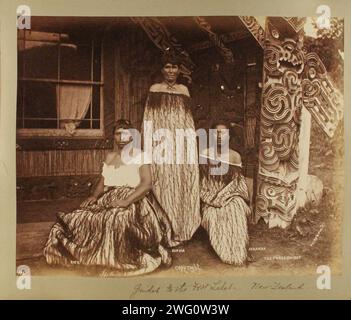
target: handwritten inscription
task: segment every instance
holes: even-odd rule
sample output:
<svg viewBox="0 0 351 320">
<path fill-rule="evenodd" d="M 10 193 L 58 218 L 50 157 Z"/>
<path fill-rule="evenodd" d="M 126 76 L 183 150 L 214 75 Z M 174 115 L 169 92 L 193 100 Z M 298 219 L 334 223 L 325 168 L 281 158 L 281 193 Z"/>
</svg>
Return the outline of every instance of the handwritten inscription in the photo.
<svg viewBox="0 0 351 320">
<path fill-rule="evenodd" d="M 240 288 L 233 282 L 222 280 L 208 281 L 210 282 L 196 280 L 196 281 L 164 284 L 165 285 L 146 284 L 138 283 L 132 290 L 130 297 L 132 299 L 147 295 L 150 297 L 154 296 L 155 298 L 159 295 L 174 293 L 182 294 L 189 293 L 218 292 L 231 292 L 239 289 L 242 290 L 279 290 L 283 291 L 298 290 L 304 289 L 305 285 L 304 283 L 280 282 L 281 281 L 267 282 L 254 282 L 241 286 Z"/>
<path fill-rule="evenodd" d="M 275 282 L 266 284 L 265 284 L 258 282 L 253 282 L 250 288 L 252 290 L 296 290 L 303 289 L 304 287 L 304 283 L 297 284 L 291 283 L 282 283 L 278 281 Z"/>
<path fill-rule="evenodd" d="M 150 295 L 154 295 L 172 293 L 189 293 L 209 291 L 227 291 L 236 290 L 234 283 L 229 282 L 222 280 L 215 280 L 217 281 L 209 282 L 194 281 L 192 282 L 183 282 L 178 284 L 174 283 L 170 283 L 162 286 L 157 286 L 153 284 L 149 285 L 139 283 L 134 287 L 130 296 L 131 299 L 144 294 Z"/>
<path fill-rule="evenodd" d="M 130 294 L 130 298 L 134 298 L 137 294 L 156 294 L 160 293 L 161 288 L 160 286 L 150 285 L 144 285 L 140 283 L 135 286 L 131 295 Z"/>
</svg>

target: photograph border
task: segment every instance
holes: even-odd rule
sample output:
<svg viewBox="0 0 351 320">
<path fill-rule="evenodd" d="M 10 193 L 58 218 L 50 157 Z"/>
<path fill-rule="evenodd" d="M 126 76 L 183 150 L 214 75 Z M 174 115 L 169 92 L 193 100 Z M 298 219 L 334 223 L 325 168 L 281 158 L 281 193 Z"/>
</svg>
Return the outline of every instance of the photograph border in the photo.
<svg viewBox="0 0 351 320">
<path fill-rule="evenodd" d="M 351 199 L 347 196 L 351 191 L 347 182 L 351 176 L 351 163 L 350 142 L 351 137 L 350 110 L 344 107 L 344 143 L 345 147 L 344 172 L 345 187 L 342 244 L 342 274 L 331 276 L 331 289 L 319 290 L 316 285 L 318 273 L 313 276 L 261 276 L 241 275 L 237 277 L 200 278 L 192 279 L 187 277 L 169 278 L 160 277 L 108 278 L 48 276 L 31 276 L 31 290 L 17 289 L 16 260 L 16 99 L 17 77 L 17 43 L 16 10 L 18 5 L 26 5 L 30 7 L 32 16 L 191 16 L 199 15 L 206 16 L 253 16 L 316 17 L 318 5 L 328 5 L 331 10 L 331 16 L 344 18 L 345 57 L 351 57 L 350 33 L 351 4 L 348 0 L 319 1 L 259 0 L 219 1 L 203 0 L 182 1 L 154 0 L 113 1 L 109 0 L 92 1 L 83 0 L 69 1 L 65 0 L 47 1 L 33 0 L 29 1 L 3 0 L 0 6 L 1 17 L 0 24 L 0 172 L 0 201 L 1 205 L 0 224 L 0 299 L 204 299 L 208 300 L 225 299 L 351 299 L 351 231 L 351 219 L 350 215 Z M 344 87 L 350 88 L 351 75 L 350 62 L 345 58 L 344 71 Z M 344 90 L 344 106 L 351 101 L 351 90 Z M 194 282 L 201 284 L 208 284 L 204 290 L 194 290 Z M 181 288 L 169 290 L 170 285 L 174 288 Z"/>
</svg>

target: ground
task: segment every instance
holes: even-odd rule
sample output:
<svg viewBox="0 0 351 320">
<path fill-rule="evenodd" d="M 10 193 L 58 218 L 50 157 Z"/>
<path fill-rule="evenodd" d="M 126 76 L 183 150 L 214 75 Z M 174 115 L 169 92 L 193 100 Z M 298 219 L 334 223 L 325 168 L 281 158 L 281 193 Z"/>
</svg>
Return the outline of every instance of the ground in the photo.
<svg viewBox="0 0 351 320">
<path fill-rule="evenodd" d="M 173 251 L 173 264 L 169 269 L 161 268 L 149 276 L 159 276 L 163 277 L 184 275 L 185 276 L 229 275 L 248 274 L 315 274 L 318 265 L 330 265 L 335 273 L 340 271 L 342 216 L 343 164 L 343 130 L 341 125 L 333 139 L 328 139 L 317 125 L 313 122 L 311 135 L 310 174 L 317 175 L 324 183 L 324 192 L 322 200 L 319 204 L 311 204 L 299 211 L 290 228 L 283 230 L 279 228 L 269 229 L 262 221 L 257 224 L 250 224 L 249 228 L 251 261 L 247 266 L 238 268 L 221 263 L 209 244 L 207 236 L 203 229 L 199 229 L 191 241 L 182 247 Z M 91 268 L 73 267 L 68 269 L 48 266 L 42 255 L 42 249 L 49 231 L 56 218 L 55 214 L 59 211 L 68 212 L 76 208 L 83 199 L 78 198 L 52 201 L 28 201 L 18 203 L 17 218 L 17 265 L 24 264 L 29 266 L 33 275 L 77 275 L 94 276 L 102 270 Z"/>
</svg>

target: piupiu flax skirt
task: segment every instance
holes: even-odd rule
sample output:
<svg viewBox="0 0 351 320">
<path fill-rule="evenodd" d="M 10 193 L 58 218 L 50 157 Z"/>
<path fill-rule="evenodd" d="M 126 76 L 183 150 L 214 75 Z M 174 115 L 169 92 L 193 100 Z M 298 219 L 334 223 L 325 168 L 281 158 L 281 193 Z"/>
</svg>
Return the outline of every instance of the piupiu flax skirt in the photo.
<svg viewBox="0 0 351 320">
<path fill-rule="evenodd" d="M 150 121 L 154 133 L 159 129 L 167 129 L 172 134 L 171 139 L 173 164 L 166 163 L 162 164 L 156 163 L 152 163 L 153 191 L 159 207 L 167 216 L 170 228 L 168 231 L 169 246 L 173 246 L 180 242 L 190 240 L 192 236 L 201 224 L 200 208 L 199 177 L 198 160 L 196 140 L 194 145 L 189 149 L 189 145 L 185 144 L 184 149 L 184 163 L 176 163 L 176 149 L 180 146 L 176 139 L 176 135 L 177 129 L 189 129 L 195 132 L 195 128 L 190 106 L 190 98 L 181 94 L 158 92 L 149 92 L 144 115 L 144 121 Z M 154 161 L 156 157 L 155 153 L 158 149 L 160 141 L 152 141 Z M 193 157 L 195 163 L 190 163 L 186 157 L 190 152 Z"/>
<path fill-rule="evenodd" d="M 202 211 L 202 225 L 208 234 L 211 245 L 221 260 L 226 263 L 240 266 L 244 264 L 247 258 L 247 249 L 249 238 L 247 220 L 251 212 L 249 205 L 249 194 L 245 179 L 233 166 L 230 166 L 228 173 L 223 176 L 210 175 L 208 165 L 201 165 L 201 189 Z"/>
<path fill-rule="evenodd" d="M 111 208 L 111 202 L 115 199 L 124 199 L 135 189 L 128 187 L 116 187 L 102 195 L 95 204 L 83 209 L 78 209 L 66 214 L 58 213 L 58 220 L 51 229 L 44 251 L 44 255 L 48 264 L 57 265 L 69 265 L 100 266 L 121 271 L 121 275 L 137 275 L 154 271 L 161 263 L 161 258 L 158 252 L 158 247 L 162 240 L 162 231 L 155 212 L 149 200 L 145 197 L 140 201 L 125 208 Z"/>
</svg>

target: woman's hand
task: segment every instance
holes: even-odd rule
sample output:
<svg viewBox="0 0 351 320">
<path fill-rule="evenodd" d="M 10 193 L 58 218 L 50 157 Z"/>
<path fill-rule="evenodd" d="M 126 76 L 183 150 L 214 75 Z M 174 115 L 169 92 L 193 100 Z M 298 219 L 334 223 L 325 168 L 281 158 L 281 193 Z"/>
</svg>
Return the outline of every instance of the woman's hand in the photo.
<svg viewBox="0 0 351 320">
<path fill-rule="evenodd" d="M 98 199 L 94 196 L 92 196 L 88 197 L 86 200 L 85 199 L 82 203 L 80 207 L 82 207 L 83 208 L 95 203 L 97 200 Z"/>
<path fill-rule="evenodd" d="M 129 206 L 130 204 L 127 200 L 117 199 L 113 201 L 111 202 L 113 203 L 111 203 L 113 207 L 118 207 L 125 208 Z"/>
</svg>

